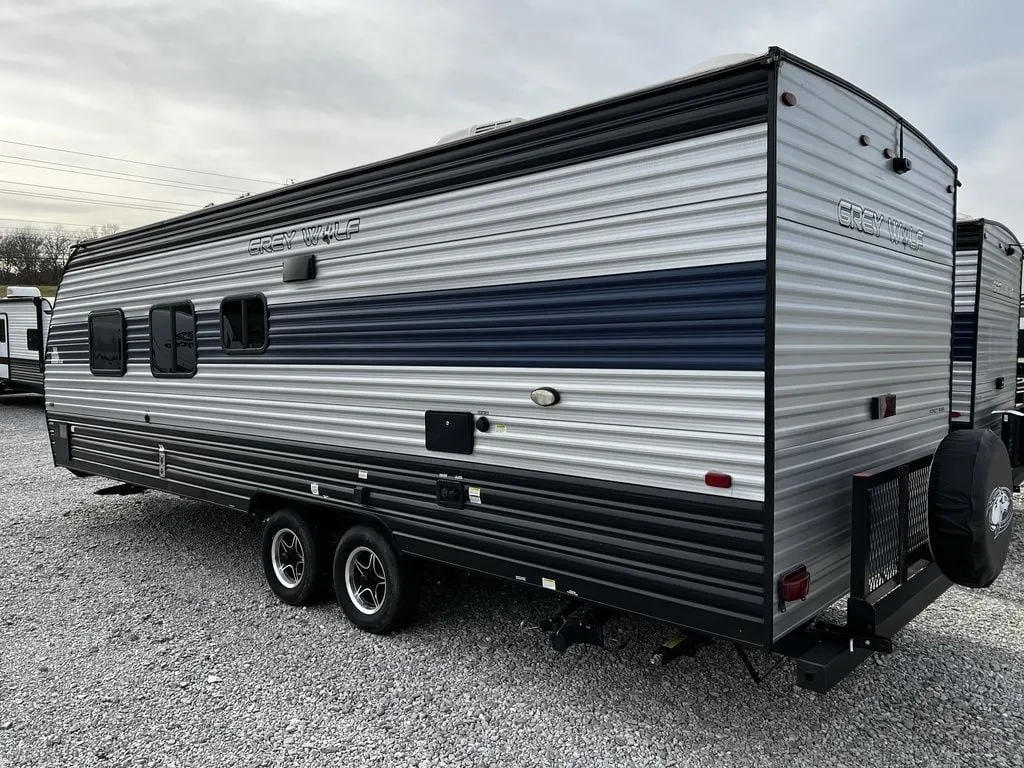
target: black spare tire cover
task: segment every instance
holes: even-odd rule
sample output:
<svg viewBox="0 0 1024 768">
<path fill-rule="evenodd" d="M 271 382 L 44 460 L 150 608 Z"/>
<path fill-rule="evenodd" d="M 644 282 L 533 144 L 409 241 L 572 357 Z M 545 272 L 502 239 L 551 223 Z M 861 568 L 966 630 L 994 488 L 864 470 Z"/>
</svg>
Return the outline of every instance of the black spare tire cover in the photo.
<svg viewBox="0 0 1024 768">
<path fill-rule="evenodd" d="M 930 545 L 933 557 L 941 572 L 954 583 L 969 587 L 986 587 L 992 584 L 1001 572 L 1006 559 L 1012 532 L 1013 505 L 1011 468 L 1007 451 L 1000 438 L 990 430 L 968 429 L 951 432 L 941 443 L 933 459 L 929 482 L 928 512 Z"/>
</svg>

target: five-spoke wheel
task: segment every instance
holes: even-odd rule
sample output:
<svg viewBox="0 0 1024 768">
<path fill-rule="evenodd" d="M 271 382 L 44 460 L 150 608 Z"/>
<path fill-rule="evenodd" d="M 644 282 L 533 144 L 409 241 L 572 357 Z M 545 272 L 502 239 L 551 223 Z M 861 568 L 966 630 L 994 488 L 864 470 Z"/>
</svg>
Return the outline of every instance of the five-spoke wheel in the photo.
<svg viewBox="0 0 1024 768">
<path fill-rule="evenodd" d="M 307 520 L 291 510 L 279 510 L 268 520 L 263 532 L 262 547 L 264 571 L 270 587 L 281 600 L 291 605 L 307 605 L 316 599 L 325 582 L 322 564 L 321 549 Z"/>
<path fill-rule="evenodd" d="M 336 597 L 343 611 L 356 626 L 373 633 L 385 633 L 401 628 L 413 618 L 418 596 L 418 582 L 409 563 L 403 562 L 389 541 L 377 530 L 364 526 L 355 526 L 347 531 L 339 543 L 334 556 L 334 582 Z"/>
</svg>

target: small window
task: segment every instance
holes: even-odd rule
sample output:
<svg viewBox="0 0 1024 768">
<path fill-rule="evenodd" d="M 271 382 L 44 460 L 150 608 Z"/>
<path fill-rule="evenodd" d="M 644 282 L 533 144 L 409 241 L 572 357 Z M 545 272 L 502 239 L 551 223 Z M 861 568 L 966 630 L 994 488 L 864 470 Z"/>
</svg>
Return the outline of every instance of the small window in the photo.
<svg viewBox="0 0 1024 768">
<path fill-rule="evenodd" d="M 27 349 L 31 351 L 39 351 L 41 348 L 41 334 L 39 328 L 29 328 L 26 332 L 26 339 Z"/>
<path fill-rule="evenodd" d="M 6 335 L 6 317 L 0 317 L 0 343 L 6 343 L 7 340 Z"/>
<path fill-rule="evenodd" d="M 241 352 L 263 352 L 267 346 L 267 305 L 264 297 L 260 295 L 225 299 L 221 305 L 222 346 L 226 351 Z"/>
<path fill-rule="evenodd" d="M 89 332 L 90 368 L 94 375 L 123 375 L 126 370 L 125 324 L 123 313 L 119 310 L 91 314 L 88 321 Z"/>
<path fill-rule="evenodd" d="M 155 376 L 191 376 L 195 374 L 197 361 L 196 348 L 194 309 L 190 303 L 177 304 L 152 307 L 150 314 L 151 363 L 151 370 Z"/>
</svg>

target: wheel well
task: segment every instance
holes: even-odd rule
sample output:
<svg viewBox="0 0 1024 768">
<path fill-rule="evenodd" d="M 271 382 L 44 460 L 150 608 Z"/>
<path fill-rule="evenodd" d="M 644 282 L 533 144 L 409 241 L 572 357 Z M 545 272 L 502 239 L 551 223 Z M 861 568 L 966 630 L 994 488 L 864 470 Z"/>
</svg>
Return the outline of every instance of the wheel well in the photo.
<svg viewBox="0 0 1024 768">
<path fill-rule="evenodd" d="M 333 505 L 308 503 L 267 492 L 259 491 L 250 498 L 248 510 L 257 520 L 264 521 L 279 509 L 290 509 L 305 518 L 308 522 L 338 538 L 349 528 L 355 525 L 362 525 L 376 529 L 394 544 L 390 529 L 379 519 L 370 513 L 362 513 Z"/>
</svg>

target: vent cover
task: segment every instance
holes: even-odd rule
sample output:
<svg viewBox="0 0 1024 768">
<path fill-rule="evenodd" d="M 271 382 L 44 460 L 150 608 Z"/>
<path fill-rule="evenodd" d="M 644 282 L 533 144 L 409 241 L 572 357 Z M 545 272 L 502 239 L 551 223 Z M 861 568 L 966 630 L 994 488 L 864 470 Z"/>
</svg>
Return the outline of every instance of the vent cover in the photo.
<svg viewBox="0 0 1024 768">
<path fill-rule="evenodd" d="M 469 127 L 444 135 L 437 141 L 437 145 L 443 144 L 477 136 L 519 123 L 524 121 L 523 118 L 514 117 L 483 123 L 475 124 Z"/>
</svg>

